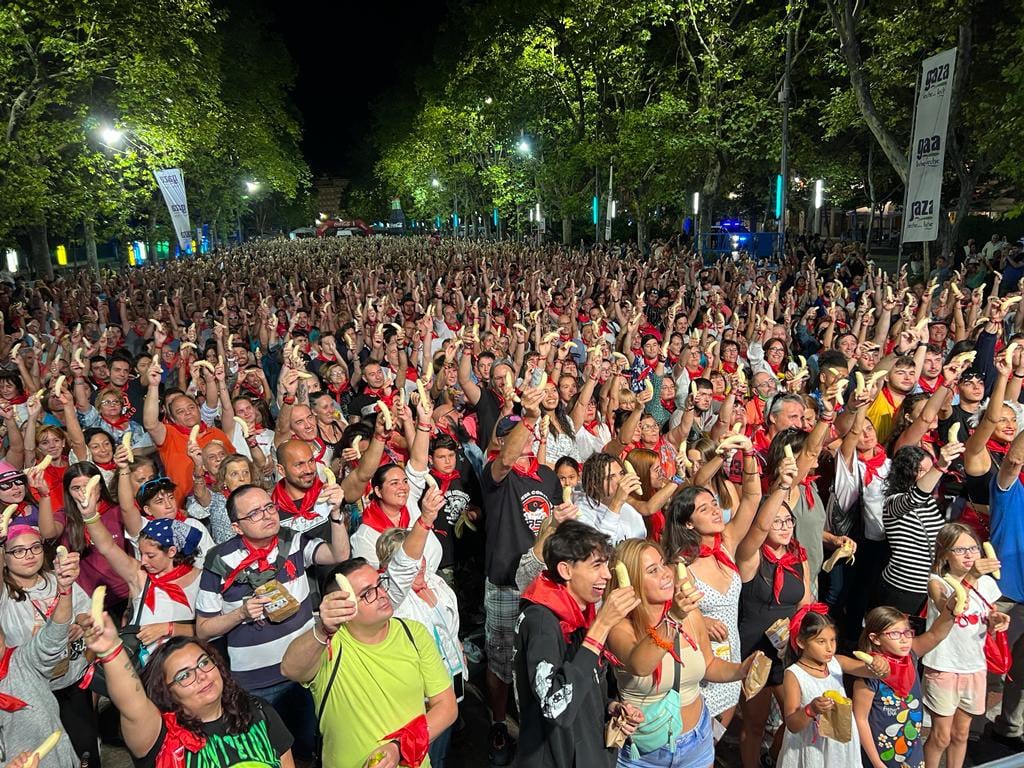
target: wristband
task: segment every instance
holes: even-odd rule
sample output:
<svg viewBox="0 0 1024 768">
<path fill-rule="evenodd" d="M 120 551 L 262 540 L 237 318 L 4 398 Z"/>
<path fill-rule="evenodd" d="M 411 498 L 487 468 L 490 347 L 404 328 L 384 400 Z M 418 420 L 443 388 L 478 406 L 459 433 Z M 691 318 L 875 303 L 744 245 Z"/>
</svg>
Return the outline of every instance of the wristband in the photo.
<svg viewBox="0 0 1024 768">
<path fill-rule="evenodd" d="M 87 525 L 99 522 L 101 518 L 99 514 L 95 514 L 88 518 L 83 518 L 83 523 Z"/>
<path fill-rule="evenodd" d="M 803 710 L 803 711 L 806 716 L 812 720 L 817 718 L 817 715 L 813 711 L 810 704 L 806 705 Z"/>
<path fill-rule="evenodd" d="M 422 517 L 417 519 L 417 525 L 418 525 L 428 531 L 432 531 L 435 527 L 432 525 L 425 524 Z"/>
<path fill-rule="evenodd" d="M 282 399 L 282 403 L 286 405 L 294 405 L 296 401 L 296 397 L 292 395 L 285 395 Z"/>
<path fill-rule="evenodd" d="M 65 590 L 58 588 L 57 593 L 58 595 L 62 596 L 66 596 L 70 595 L 72 591 L 70 587 L 66 590 Z"/>
<path fill-rule="evenodd" d="M 328 646 L 328 639 L 326 639 L 326 632 L 325 635 L 325 639 L 321 640 L 317 633 L 315 623 L 311 631 L 313 636 L 316 641 L 320 644 L 324 646 Z"/>
<path fill-rule="evenodd" d="M 330 515 L 329 519 L 332 524 L 340 525 L 345 524 L 345 519 L 342 517 L 336 518 Z"/>
<path fill-rule="evenodd" d="M 112 649 L 108 650 L 105 654 L 97 656 L 97 662 L 103 665 L 107 664 L 119 655 L 124 650 L 124 644 L 119 640 L 117 644 Z"/>
</svg>

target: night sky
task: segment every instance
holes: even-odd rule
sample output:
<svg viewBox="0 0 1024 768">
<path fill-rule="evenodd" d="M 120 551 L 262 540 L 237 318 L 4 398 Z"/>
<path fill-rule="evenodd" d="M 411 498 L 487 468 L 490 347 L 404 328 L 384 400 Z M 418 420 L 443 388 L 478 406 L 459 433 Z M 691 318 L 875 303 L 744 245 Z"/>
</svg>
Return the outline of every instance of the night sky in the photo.
<svg viewBox="0 0 1024 768">
<path fill-rule="evenodd" d="M 370 175 L 375 158 L 370 143 L 373 126 L 370 105 L 376 100 L 415 91 L 414 79 L 418 70 L 431 66 L 436 35 L 447 14 L 446 0 L 420 0 L 415 3 L 377 1 L 365 2 L 329 2 L 325 0 L 266 0 L 299 71 L 294 99 L 303 119 L 304 153 L 314 175 L 322 173 L 357 178 Z"/>
</svg>

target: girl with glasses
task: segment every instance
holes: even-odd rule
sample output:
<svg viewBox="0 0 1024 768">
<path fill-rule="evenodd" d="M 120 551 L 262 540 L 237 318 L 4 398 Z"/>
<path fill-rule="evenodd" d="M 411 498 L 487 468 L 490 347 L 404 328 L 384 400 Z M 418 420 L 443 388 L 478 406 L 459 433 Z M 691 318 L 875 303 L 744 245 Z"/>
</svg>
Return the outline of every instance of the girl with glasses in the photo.
<svg viewBox="0 0 1024 768">
<path fill-rule="evenodd" d="M 41 536 L 37 529 L 23 524 L 10 526 L 0 562 L 4 582 L 0 590 L 0 629 L 7 645 L 16 648 L 26 647 L 41 630 L 56 610 L 60 595 L 56 568 L 45 552 Z M 90 692 L 77 687 L 88 666 L 82 643 L 83 632 L 76 623 L 70 623 L 66 648 L 48 677 L 48 686 L 59 706 L 62 723 L 76 752 L 98 756 L 98 726 Z M 90 611 L 90 598 L 76 582 L 70 585 L 72 615 L 77 616 Z"/>
<path fill-rule="evenodd" d="M 998 585 L 990 574 L 999 568 L 999 561 L 982 555 L 980 542 L 969 527 L 960 523 L 949 523 L 940 530 L 936 539 L 935 561 L 928 586 L 929 596 L 927 622 L 931 627 L 938 619 L 953 590 L 942 578 L 949 574 L 967 587 L 968 599 L 964 612 L 957 616 L 947 637 L 924 656 L 923 701 L 931 714 L 932 726 L 924 751 L 927 768 L 937 768 L 944 754 L 947 768 L 961 768 L 964 763 L 968 736 L 973 717 L 985 714 L 987 666 L 984 650 L 986 634 L 1004 631 L 1010 623 L 1007 614 L 995 610 L 994 605 L 1001 595 Z"/>
<path fill-rule="evenodd" d="M 274 768 L 295 768 L 291 750 L 293 738 L 274 709 L 261 699 L 251 696 L 234 681 L 219 653 L 209 643 L 189 637 L 173 637 L 154 651 L 141 677 L 141 683 L 125 653 L 116 628 L 107 614 L 102 625 L 94 625 L 90 616 L 85 619 L 86 644 L 104 667 L 110 697 L 119 714 L 124 741 L 137 767 L 201 765 L 220 768 L 242 764 L 257 764 Z"/>
<path fill-rule="evenodd" d="M 859 643 L 860 651 L 884 657 L 889 666 L 889 675 L 880 679 L 856 678 L 853 689 L 853 711 L 864 759 L 864 765 L 873 768 L 921 768 L 924 764 L 924 750 L 921 736 L 924 714 L 922 706 L 921 686 L 917 670 L 919 657 L 928 653 L 948 634 L 953 624 L 952 606 L 956 600 L 949 599 L 926 633 L 918 634 L 912 629 L 907 615 L 891 605 L 874 608 L 866 615 Z"/>
</svg>

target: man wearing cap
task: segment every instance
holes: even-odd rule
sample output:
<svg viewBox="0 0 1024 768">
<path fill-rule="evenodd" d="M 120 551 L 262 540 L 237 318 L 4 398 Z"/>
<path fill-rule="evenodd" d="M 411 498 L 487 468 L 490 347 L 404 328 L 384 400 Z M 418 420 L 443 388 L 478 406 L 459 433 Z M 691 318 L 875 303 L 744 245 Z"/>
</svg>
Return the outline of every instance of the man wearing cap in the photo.
<svg viewBox="0 0 1024 768">
<path fill-rule="evenodd" d="M 981 404 L 985 396 L 985 382 L 982 373 L 976 368 L 972 367 L 962 374 L 957 385 L 957 389 L 959 396 L 958 402 L 953 405 L 949 416 L 941 420 L 938 427 L 938 434 L 944 438 L 955 423 L 961 423 L 960 438 L 964 443 L 972 431 L 972 419 L 978 415 Z"/>
<path fill-rule="evenodd" d="M 135 498 L 137 504 L 127 504 L 122 507 L 122 518 L 124 522 L 126 540 L 132 543 L 138 557 L 140 553 L 139 549 L 138 538 L 147 523 L 153 520 L 178 520 L 196 530 L 200 537 L 199 546 L 200 552 L 195 561 L 196 568 L 202 569 L 206 555 L 213 549 L 215 543 L 206 527 L 197 520 L 187 517 L 177 504 L 174 482 L 170 478 L 159 476 L 144 483 L 140 486 Z"/>
<path fill-rule="evenodd" d="M 512 682 L 514 627 L 519 611 L 520 592 L 515 585 L 515 573 L 523 554 L 530 549 L 543 522 L 562 501 L 560 484 L 553 470 L 539 463 L 531 450 L 544 390 L 528 388 L 521 394 L 523 417 L 506 416 L 498 421 L 495 430 L 498 451 L 485 467 L 481 481 L 486 534 L 485 555 L 485 626 L 488 663 L 487 678 L 492 721 L 488 756 L 493 765 L 508 765 L 513 758 L 514 746 L 505 724 L 508 685 Z"/>
</svg>

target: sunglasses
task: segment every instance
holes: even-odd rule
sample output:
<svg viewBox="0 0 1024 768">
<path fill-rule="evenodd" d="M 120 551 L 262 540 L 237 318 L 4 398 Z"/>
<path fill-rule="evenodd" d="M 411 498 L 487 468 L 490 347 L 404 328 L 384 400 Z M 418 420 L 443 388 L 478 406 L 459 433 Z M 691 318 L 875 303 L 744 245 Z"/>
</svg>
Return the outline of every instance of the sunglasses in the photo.
<svg viewBox="0 0 1024 768">
<path fill-rule="evenodd" d="M 26 479 L 24 475 L 19 475 L 7 480 L 0 481 L 0 491 L 7 491 L 17 486 L 22 486 L 26 485 Z"/>
</svg>

